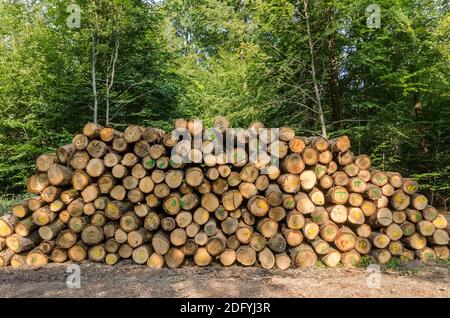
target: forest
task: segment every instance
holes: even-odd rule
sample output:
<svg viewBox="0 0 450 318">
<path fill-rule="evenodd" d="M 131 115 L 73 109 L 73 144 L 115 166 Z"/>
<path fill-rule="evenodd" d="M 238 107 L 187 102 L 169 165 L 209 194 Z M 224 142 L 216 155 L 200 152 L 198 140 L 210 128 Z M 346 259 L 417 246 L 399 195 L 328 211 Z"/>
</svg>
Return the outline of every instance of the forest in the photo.
<svg viewBox="0 0 450 318">
<path fill-rule="evenodd" d="M 208 126 L 217 115 L 227 116 L 233 127 L 246 127 L 253 121 L 263 121 L 267 127 L 290 126 L 303 135 L 349 136 L 355 153 L 370 153 L 375 167 L 387 171 L 393 170 L 417 179 L 433 205 L 447 207 L 450 201 L 450 3 L 443 0 L 113 0 L 0 0 L 0 193 L 5 199 L 25 192 L 25 179 L 33 173 L 35 157 L 64 144 L 89 121 L 122 129 L 130 123 L 170 130 L 175 118 L 201 118 Z"/>
</svg>

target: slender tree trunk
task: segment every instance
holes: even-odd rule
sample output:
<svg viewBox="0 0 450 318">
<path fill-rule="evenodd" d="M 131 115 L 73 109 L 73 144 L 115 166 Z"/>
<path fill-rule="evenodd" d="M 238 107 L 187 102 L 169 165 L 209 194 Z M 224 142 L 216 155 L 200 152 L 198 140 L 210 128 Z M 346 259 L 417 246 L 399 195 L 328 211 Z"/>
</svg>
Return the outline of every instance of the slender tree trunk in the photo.
<svg viewBox="0 0 450 318">
<path fill-rule="evenodd" d="M 115 74 L 115 69 L 118 57 L 119 51 L 119 38 L 118 31 L 119 33 L 118 24 L 116 21 L 116 27 L 114 33 L 115 33 L 114 46 L 114 51 L 111 56 L 111 60 L 109 68 L 110 70 L 107 75 L 106 84 L 106 112 L 105 119 L 106 125 L 107 127 L 110 123 L 110 93 L 112 88 L 114 84 Z"/>
<path fill-rule="evenodd" d="M 304 14 L 306 23 L 308 40 L 308 44 L 311 57 L 311 72 L 314 88 L 314 92 L 315 92 L 318 111 L 319 120 L 321 128 L 322 137 L 327 138 L 327 134 L 325 122 L 320 93 L 319 86 L 316 75 L 315 62 L 314 55 L 315 57 L 313 41 L 312 40 L 309 19 L 309 15 L 308 8 L 309 0 L 304 0 Z"/>
<path fill-rule="evenodd" d="M 338 66 L 337 59 L 335 53 L 335 41 L 334 34 L 330 33 L 327 37 L 327 46 L 329 61 L 329 78 L 330 98 L 332 113 L 332 117 L 333 125 L 336 130 L 342 129 L 341 112 L 341 106 L 339 93 L 338 72 Z M 331 4 L 326 7 L 325 12 L 326 21 L 327 25 L 332 25 L 332 8 Z"/>
<path fill-rule="evenodd" d="M 93 33 L 92 36 L 92 64 L 91 69 L 92 79 L 93 101 L 94 105 L 93 106 L 93 122 L 97 124 L 98 118 L 97 120 L 98 112 L 98 102 L 97 91 L 96 74 L 96 70 L 97 54 L 96 50 L 97 44 L 97 35 Z"/>
</svg>

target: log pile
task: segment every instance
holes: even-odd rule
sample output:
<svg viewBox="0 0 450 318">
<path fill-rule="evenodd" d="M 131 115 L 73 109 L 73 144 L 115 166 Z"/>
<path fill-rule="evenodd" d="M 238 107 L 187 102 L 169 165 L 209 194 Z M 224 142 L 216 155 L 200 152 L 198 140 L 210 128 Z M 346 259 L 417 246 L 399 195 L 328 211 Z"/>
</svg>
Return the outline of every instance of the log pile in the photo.
<svg viewBox="0 0 450 318">
<path fill-rule="evenodd" d="M 246 266 L 259 265 L 265 269 L 313 266 L 319 261 L 329 267 L 358 264 L 363 255 L 372 255 L 381 265 L 396 256 L 406 260 L 449 259 L 449 240 L 447 219 L 430 205 L 426 197 L 417 193 L 418 182 L 394 172 L 386 172 L 371 168 L 370 156 L 352 154 L 348 137 L 344 136 L 329 140 L 319 137 L 297 137 L 293 129 L 286 127 L 279 128 L 279 138 L 274 139 L 264 130 L 261 122 L 250 126 L 267 145 L 268 152 L 279 159 L 279 168 L 259 158 L 250 164 L 249 150 L 259 146 L 249 139 L 245 131 L 232 137 L 241 144 L 228 152 L 215 153 L 213 144 L 224 140 L 202 138 L 200 148 L 161 130 L 130 125 L 123 132 L 91 123 L 85 125 L 82 133 L 75 135 L 71 143 L 57 149 L 56 153 L 40 155 L 36 160 L 36 173 L 28 179 L 27 188 L 34 196 L 14 207 L 10 213 L 0 218 L 0 266 L 41 266 L 51 262 L 60 263 L 68 261 L 79 262 L 87 259 L 112 265 L 125 258 L 155 268 L 166 266 L 174 268 L 193 261 L 197 266 L 206 266 L 215 261 L 227 266 L 237 263 Z M 175 131 L 186 130 L 193 138 L 206 133 L 201 121 L 179 119 L 175 121 Z M 214 130 L 224 132 L 230 125 L 224 117 L 214 121 Z M 193 163 L 184 163 L 179 160 L 183 156 L 190 158 Z"/>
</svg>

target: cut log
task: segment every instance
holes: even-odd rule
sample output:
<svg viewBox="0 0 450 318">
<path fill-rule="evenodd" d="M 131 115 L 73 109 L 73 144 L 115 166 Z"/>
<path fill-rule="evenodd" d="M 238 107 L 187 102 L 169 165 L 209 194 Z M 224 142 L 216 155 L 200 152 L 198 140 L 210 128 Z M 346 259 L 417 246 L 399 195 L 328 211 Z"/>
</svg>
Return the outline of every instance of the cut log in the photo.
<svg viewBox="0 0 450 318">
<path fill-rule="evenodd" d="M 49 167 L 49 168 L 47 172 L 48 179 L 50 183 L 51 184 L 57 186 L 67 185 L 71 183 L 73 173 L 71 169 L 65 166 L 55 163 Z"/>
</svg>

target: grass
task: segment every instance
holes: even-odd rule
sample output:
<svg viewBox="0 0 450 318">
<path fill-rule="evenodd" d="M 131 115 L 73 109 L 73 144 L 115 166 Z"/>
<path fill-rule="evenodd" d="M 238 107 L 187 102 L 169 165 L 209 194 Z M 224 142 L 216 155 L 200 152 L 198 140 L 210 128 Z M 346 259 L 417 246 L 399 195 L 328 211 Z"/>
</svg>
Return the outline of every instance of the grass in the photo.
<svg viewBox="0 0 450 318">
<path fill-rule="evenodd" d="M 0 195 L 0 216 L 5 214 L 11 212 L 11 208 L 15 205 L 26 199 L 30 197 L 30 194 L 25 194 L 22 193 L 18 194 L 4 194 Z"/>
<path fill-rule="evenodd" d="M 400 269 L 402 264 L 406 262 L 402 261 L 399 257 L 392 257 L 389 261 L 385 266 L 389 269 L 395 270 L 399 270 Z"/>
<path fill-rule="evenodd" d="M 357 267 L 360 267 L 365 268 L 372 264 L 376 264 L 376 262 L 374 258 L 370 256 L 366 255 L 365 255 L 361 257 L 361 259 L 357 265 Z"/>
</svg>

